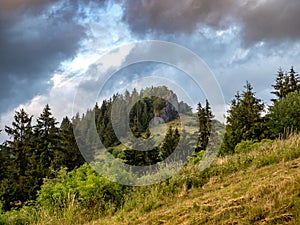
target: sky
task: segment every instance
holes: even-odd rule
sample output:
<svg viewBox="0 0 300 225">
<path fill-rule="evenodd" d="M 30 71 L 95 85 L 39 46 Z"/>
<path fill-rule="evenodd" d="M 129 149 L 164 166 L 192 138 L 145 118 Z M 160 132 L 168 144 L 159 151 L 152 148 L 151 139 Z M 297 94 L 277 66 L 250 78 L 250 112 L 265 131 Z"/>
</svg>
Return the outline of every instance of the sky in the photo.
<svg viewBox="0 0 300 225">
<path fill-rule="evenodd" d="M 266 104 L 270 103 L 272 87 L 279 67 L 288 72 L 292 65 L 300 72 L 300 26 L 298 25 L 300 8 L 300 0 L 171 0 L 63 0 L 0 0 L 0 130 L 6 125 L 10 125 L 15 111 L 22 108 L 36 119 L 46 104 L 50 105 L 53 114 L 59 122 L 65 116 L 73 117 L 75 111 L 82 111 L 83 105 L 73 103 L 83 102 L 88 98 L 96 84 L 105 83 L 104 87 L 99 87 L 99 95 L 90 97 L 99 100 L 110 96 L 114 93 L 124 91 L 124 87 L 129 89 L 157 85 L 159 79 L 143 80 L 148 76 L 161 77 L 183 89 L 186 95 L 194 101 L 204 101 L 205 93 L 198 90 L 193 81 L 184 71 L 164 63 L 142 62 L 123 68 L 127 61 L 148 51 L 153 51 L 156 58 L 162 55 L 171 58 L 175 56 L 173 52 L 161 52 L 160 49 L 136 48 L 135 43 L 152 40 L 175 44 L 196 54 L 210 72 L 209 76 L 214 76 L 222 92 L 225 104 L 229 104 L 237 91 L 242 90 L 246 81 L 252 82 L 256 96 L 262 99 Z M 188 65 L 188 58 L 177 56 L 181 64 Z M 221 119 L 225 112 L 216 106 L 217 117 Z M 104 83 L 106 75 L 111 75 L 108 81 Z M 5 135 L 3 131 L 0 135 Z"/>
</svg>

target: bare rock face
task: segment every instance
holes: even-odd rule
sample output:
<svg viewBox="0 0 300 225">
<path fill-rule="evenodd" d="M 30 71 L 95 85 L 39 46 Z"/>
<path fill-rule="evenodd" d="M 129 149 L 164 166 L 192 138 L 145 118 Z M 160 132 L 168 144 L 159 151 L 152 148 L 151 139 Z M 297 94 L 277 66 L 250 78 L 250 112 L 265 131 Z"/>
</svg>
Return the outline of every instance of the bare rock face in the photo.
<svg viewBox="0 0 300 225">
<path fill-rule="evenodd" d="M 178 104 L 179 106 L 177 95 L 172 92 L 173 91 L 168 91 L 164 97 L 163 95 L 163 97 L 165 104 L 163 108 L 161 109 L 154 109 L 154 117 L 163 119 L 162 120 L 158 120 L 158 119 L 154 122 L 159 124 L 161 123 L 170 121 L 176 118 L 177 116 L 178 108 Z"/>
</svg>

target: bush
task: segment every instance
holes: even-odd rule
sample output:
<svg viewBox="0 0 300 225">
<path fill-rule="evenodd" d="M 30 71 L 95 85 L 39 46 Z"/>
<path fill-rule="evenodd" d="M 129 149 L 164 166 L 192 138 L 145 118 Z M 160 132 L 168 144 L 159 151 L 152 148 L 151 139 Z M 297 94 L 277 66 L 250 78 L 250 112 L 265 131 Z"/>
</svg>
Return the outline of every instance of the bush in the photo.
<svg viewBox="0 0 300 225">
<path fill-rule="evenodd" d="M 75 202 L 81 207 L 90 210 L 97 210 L 104 211 L 109 206 L 114 205 L 117 209 L 123 202 L 124 189 L 121 185 L 112 182 L 98 175 L 91 167 L 85 164 L 77 169 L 67 173 L 66 169 L 61 169 L 58 173 L 56 178 L 52 179 L 45 179 L 40 191 L 39 190 L 37 201 L 41 206 L 48 208 L 55 207 L 63 208 L 67 206 L 70 201 Z"/>
<path fill-rule="evenodd" d="M 263 139 L 262 141 L 258 142 L 250 140 L 243 141 L 236 145 L 235 149 L 235 153 L 239 154 L 240 153 L 247 153 L 259 148 L 265 147 L 266 148 L 270 147 L 272 145 L 273 141 L 269 139 Z"/>
</svg>

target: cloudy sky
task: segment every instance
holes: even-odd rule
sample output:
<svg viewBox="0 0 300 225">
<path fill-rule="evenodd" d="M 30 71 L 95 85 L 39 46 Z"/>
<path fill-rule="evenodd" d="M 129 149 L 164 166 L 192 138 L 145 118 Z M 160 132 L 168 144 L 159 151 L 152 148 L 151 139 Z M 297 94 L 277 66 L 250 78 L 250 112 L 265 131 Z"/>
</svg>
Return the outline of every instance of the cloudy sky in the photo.
<svg viewBox="0 0 300 225">
<path fill-rule="evenodd" d="M 45 104 L 49 103 L 55 117 L 60 121 L 64 115 L 73 116 L 75 93 L 90 93 L 90 89 L 96 78 L 92 77 L 93 66 L 89 67 L 95 62 L 101 67 L 95 76 L 99 79 L 103 79 L 102 75 L 122 65 L 126 59 L 149 49 L 140 49 L 134 52 L 132 45 L 122 48 L 118 47 L 128 44 L 149 40 L 156 40 L 175 43 L 191 51 L 199 56 L 214 75 L 220 86 L 226 103 L 230 102 L 236 91 L 241 90 L 247 79 L 252 83 L 258 97 L 269 103 L 271 86 L 274 82 L 277 70 L 281 67 L 287 71 L 293 66 L 300 72 L 300 26 L 298 25 L 300 8 L 300 0 L 211 0 L 91 0 L 0 0 L 0 129 L 11 123 L 14 112 L 22 107 L 37 118 Z M 112 76 L 103 89 L 104 96 L 108 96 L 114 92 L 141 86 L 140 79 L 150 74 L 154 76 L 161 77 L 180 85 L 194 101 L 201 100 L 202 94 L 195 91 L 192 83 L 186 74 L 172 66 L 158 63 L 144 62 L 124 68 Z M 156 85 L 154 79 L 152 84 L 147 80 L 147 86 Z M 181 58 L 183 63 L 189 63 L 185 58 Z M 156 49 L 156 55 L 164 54 Z M 170 58 L 173 52 L 169 52 Z"/>
</svg>

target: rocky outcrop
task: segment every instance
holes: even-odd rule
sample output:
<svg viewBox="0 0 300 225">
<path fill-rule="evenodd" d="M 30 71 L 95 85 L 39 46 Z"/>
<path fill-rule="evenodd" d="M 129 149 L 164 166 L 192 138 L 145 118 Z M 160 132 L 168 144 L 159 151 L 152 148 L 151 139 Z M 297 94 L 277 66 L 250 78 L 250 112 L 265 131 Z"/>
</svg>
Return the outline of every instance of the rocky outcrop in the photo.
<svg viewBox="0 0 300 225">
<path fill-rule="evenodd" d="M 165 103 L 163 108 L 161 109 L 155 109 L 154 107 L 154 111 L 155 123 L 161 123 L 170 121 L 175 119 L 178 115 L 178 100 L 177 95 L 173 93 L 174 92 L 168 90 L 168 91 L 162 98 L 164 102 Z M 157 118 L 161 118 L 161 120 L 160 120 Z"/>
</svg>

